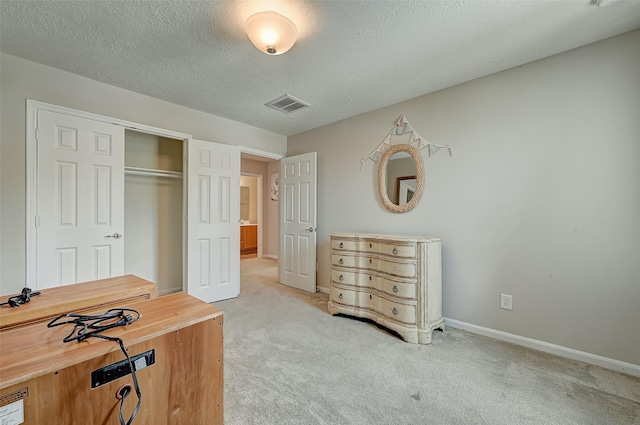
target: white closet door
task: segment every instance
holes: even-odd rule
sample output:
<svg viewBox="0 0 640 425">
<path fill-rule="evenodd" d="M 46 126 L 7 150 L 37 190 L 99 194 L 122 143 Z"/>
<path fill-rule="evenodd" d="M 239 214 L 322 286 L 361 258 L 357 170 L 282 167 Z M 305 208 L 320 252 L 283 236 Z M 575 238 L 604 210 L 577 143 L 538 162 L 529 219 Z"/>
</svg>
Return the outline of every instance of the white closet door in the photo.
<svg viewBox="0 0 640 425">
<path fill-rule="evenodd" d="M 188 142 L 188 226 L 187 257 L 188 268 L 187 279 L 187 293 L 207 302 L 212 302 L 239 296 L 240 289 L 240 226 L 240 152 L 239 147 L 191 139 Z"/>
<path fill-rule="evenodd" d="M 281 159 L 280 188 L 280 242 L 279 265 L 279 278 L 281 283 L 290 286 L 312 292 L 316 292 L 316 233 L 317 153 L 314 152 Z"/>
<path fill-rule="evenodd" d="M 124 271 L 124 246 L 122 235 L 124 228 L 124 127 L 47 111 L 40 110 L 38 114 L 37 135 L 37 210 L 36 223 L 37 247 L 36 288 L 41 289 L 122 275 Z"/>
</svg>

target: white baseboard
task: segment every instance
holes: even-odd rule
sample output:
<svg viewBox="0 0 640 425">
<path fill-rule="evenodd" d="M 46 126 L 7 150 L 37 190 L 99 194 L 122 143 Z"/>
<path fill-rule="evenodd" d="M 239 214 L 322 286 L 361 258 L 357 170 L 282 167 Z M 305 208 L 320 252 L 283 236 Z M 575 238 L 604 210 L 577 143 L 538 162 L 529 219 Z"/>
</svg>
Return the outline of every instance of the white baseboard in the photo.
<svg viewBox="0 0 640 425">
<path fill-rule="evenodd" d="M 594 365 L 635 376 L 640 378 L 640 365 L 636 365 L 588 353 L 557 345 L 500 331 L 471 324 L 453 319 L 445 318 L 445 324 L 450 327 L 465 330 L 474 333 L 522 346 L 547 353 L 575 360 Z"/>
<path fill-rule="evenodd" d="M 325 294 L 329 294 L 329 288 L 325 287 L 321 287 L 317 286 L 316 288 L 317 292 L 323 293 Z"/>
<path fill-rule="evenodd" d="M 277 260 L 278 258 L 278 256 L 272 255 L 263 255 L 262 258 L 266 258 L 273 259 Z"/>
</svg>

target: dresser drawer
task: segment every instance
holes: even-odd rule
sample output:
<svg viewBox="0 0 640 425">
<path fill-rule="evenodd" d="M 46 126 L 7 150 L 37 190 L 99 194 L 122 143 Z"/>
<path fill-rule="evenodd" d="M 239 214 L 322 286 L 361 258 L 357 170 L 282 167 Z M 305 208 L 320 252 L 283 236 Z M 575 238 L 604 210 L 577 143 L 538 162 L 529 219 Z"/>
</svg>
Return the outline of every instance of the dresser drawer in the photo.
<svg viewBox="0 0 640 425">
<path fill-rule="evenodd" d="M 388 275 L 393 276 L 412 278 L 415 278 L 417 273 L 417 266 L 415 262 L 407 261 L 392 261 L 380 259 L 381 260 L 377 260 L 378 264 L 377 270 Z"/>
<path fill-rule="evenodd" d="M 341 314 L 369 319 L 382 326 L 395 332 L 408 343 L 430 344 L 433 329 L 444 328 L 441 305 L 442 283 L 441 279 L 442 263 L 442 238 L 416 237 L 412 236 L 350 233 L 336 234 L 332 232 L 330 246 L 331 279 L 330 298 L 327 308 L 331 315 Z"/>
<path fill-rule="evenodd" d="M 376 270 L 378 267 L 378 259 L 374 257 L 356 256 L 351 255 L 335 254 L 331 254 L 331 261 L 334 266 L 355 268 L 362 269 Z"/>
<path fill-rule="evenodd" d="M 416 287 L 415 283 L 399 282 L 379 277 L 377 280 L 378 282 L 378 289 L 383 292 L 390 295 L 397 297 L 410 299 L 415 300 L 416 298 Z"/>
<path fill-rule="evenodd" d="M 351 271 L 332 268 L 331 273 L 331 280 L 336 283 L 345 285 L 349 285 L 361 287 L 366 287 L 375 289 L 377 286 L 377 277 L 370 274 L 364 273 L 360 273 L 356 271 Z"/>
<path fill-rule="evenodd" d="M 357 294 L 358 302 L 358 307 L 361 308 L 376 311 L 379 300 L 377 296 L 372 293 L 368 292 L 360 292 Z"/>
<path fill-rule="evenodd" d="M 331 239 L 331 249 L 337 251 L 360 251 L 361 241 L 357 240 L 337 239 Z"/>
<path fill-rule="evenodd" d="M 416 324 L 416 309 L 415 305 L 410 305 L 392 301 L 382 297 L 378 297 L 378 304 L 377 308 L 378 312 L 391 319 L 400 322 L 408 324 Z"/>
<path fill-rule="evenodd" d="M 361 242 L 360 246 L 360 250 L 363 252 L 368 253 L 378 253 L 379 247 L 380 244 L 376 241 L 370 240 L 366 240 Z"/>
<path fill-rule="evenodd" d="M 350 306 L 356 306 L 356 292 L 352 290 L 348 290 L 339 288 L 332 286 L 330 290 L 330 298 L 333 302 Z"/>
<path fill-rule="evenodd" d="M 378 249 L 378 253 L 394 257 L 405 258 L 416 258 L 416 244 L 414 243 L 395 244 L 383 243 L 379 243 Z"/>
</svg>

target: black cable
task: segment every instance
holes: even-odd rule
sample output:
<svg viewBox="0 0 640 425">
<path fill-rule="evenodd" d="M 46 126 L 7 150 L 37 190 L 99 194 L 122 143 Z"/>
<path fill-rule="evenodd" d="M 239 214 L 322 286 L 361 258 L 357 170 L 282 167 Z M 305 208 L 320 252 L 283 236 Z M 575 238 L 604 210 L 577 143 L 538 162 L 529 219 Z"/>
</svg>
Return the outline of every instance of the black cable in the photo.
<svg viewBox="0 0 640 425">
<path fill-rule="evenodd" d="M 130 425 L 133 421 L 139 409 L 141 402 L 141 394 L 134 366 L 133 365 L 121 338 L 115 338 L 106 336 L 104 335 L 96 334 L 92 336 L 112 341 L 118 342 L 122 351 L 124 354 L 132 372 L 132 376 L 134 383 L 134 387 L 138 400 L 136 405 L 129 419 L 126 423 L 126 425 Z M 123 394 L 120 403 L 119 414 L 119 418 L 121 425 L 125 425 L 122 411 L 125 400 L 128 394 L 128 391 Z"/>
<path fill-rule="evenodd" d="M 31 288 L 26 287 L 22 289 L 21 294 L 9 298 L 7 302 L 0 303 L 0 305 L 8 305 L 13 308 L 18 307 L 22 304 L 30 302 L 32 296 L 36 296 L 42 294 L 39 292 L 32 292 Z"/>
<path fill-rule="evenodd" d="M 62 340 L 65 344 L 74 340 L 79 342 L 91 337 L 95 337 L 116 342 L 119 344 L 121 350 L 125 356 L 130 368 L 138 401 L 128 421 L 125 422 L 122 411 L 126 399 L 129 393 L 126 389 L 121 390 L 121 394 L 119 413 L 120 425 L 131 425 L 138 412 L 141 402 L 141 393 L 135 369 L 133 364 L 121 338 L 102 335 L 101 333 L 107 330 L 122 326 L 128 325 L 138 320 L 140 315 L 136 310 L 130 309 L 120 308 L 118 309 L 110 309 L 101 315 L 83 315 L 72 313 L 62 315 L 57 317 L 47 324 L 48 328 L 69 324 L 73 324 L 74 326 L 70 334 Z M 64 318 L 69 318 L 69 320 L 63 321 L 59 321 Z"/>
</svg>

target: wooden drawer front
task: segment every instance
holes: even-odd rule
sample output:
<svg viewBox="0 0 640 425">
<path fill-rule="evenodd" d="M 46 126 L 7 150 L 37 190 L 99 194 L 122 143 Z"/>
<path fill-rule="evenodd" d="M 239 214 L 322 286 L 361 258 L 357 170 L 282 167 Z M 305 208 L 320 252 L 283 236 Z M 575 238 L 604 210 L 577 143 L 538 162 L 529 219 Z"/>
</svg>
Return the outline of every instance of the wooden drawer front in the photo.
<svg viewBox="0 0 640 425">
<path fill-rule="evenodd" d="M 378 252 L 381 254 L 395 257 L 406 258 L 416 258 L 416 243 L 410 244 L 395 245 L 393 244 L 384 244 L 380 243 L 379 245 Z"/>
<path fill-rule="evenodd" d="M 335 269 L 332 268 L 331 273 L 331 281 L 339 284 L 350 285 L 354 286 L 358 284 L 358 275 L 356 272 L 352 272 Z"/>
<path fill-rule="evenodd" d="M 383 273 L 393 276 L 415 278 L 417 271 L 417 267 L 415 262 L 398 262 L 379 259 L 378 262 L 378 266 L 377 270 Z"/>
<path fill-rule="evenodd" d="M 356 306 L 356 292 L 351 290 L 347 290 L 339 288 L 332 286 L 330 292 L 330 297 L 332 301 L 336 303 L 341 304 L 352 306 Z"/>
<path fill-rule="evenodd" d="M 331 239 L 331 249 L 335 251 L 362 252 L 360 253 L 377 253 L 379 248 L 379 243 L 373 240 L 360 240 L 338 239 Z"/>
<path fill-rule="evenodd" d="M 366 240 L 361 242 L 360 246 L 360 250 L 363 252 L 368 253 L 378 253 L 379 245 L 381 245 L 377 242 L 372 240 Z"/>
<path fill-rule="evenodd" d="M 416 310 L 415 306 L 396 302 L 387 299 L 383 297 L 378 297 L 378 307 L 377 309 L 379 313 L 393 320 L 409 324 L 416 324 Z"/>
<path fill-rule="evenodd" d="M 396 297 L 405 298 L 415 300 L 416 298 L 416 288 L 415 283 L 407 283 L 399 282 L 387 279 L 380 277 L 378 280 L 378 289 L 383 292 Z"/>
<path fill-rule="evenodd" d="M 377 281 L 379 279 L 371 274 L 364 273 L 360 273 L 356 271 L 351 271 L 336 269 L 331 269 L 331 277 L 332 281 L 339 284 L 370 288 L 375 289 L 377 286 Z"/>
<path fill-rule="evenodd" d="M 338 251 L 360 251 L 360 241 L 355 240 L 337 239 L 331 239 L 331 249 Z"/>
<path fill-rule="evenodd" d="M 369 292 L 357 292 L 358 302 L 358 307 L 371 310 L 375 310 L 379 301 L 377 296 Z"/>
<path fill-rule="evenodd" d="M 362 269 L 376 270 L 378 268 L 378 264 L 379 260 L 374 257 L 355 256 L 336 254 L 332 254 L 331 258 L 333 265 L 341 267 L 346 267 Z"/>
</svg>

